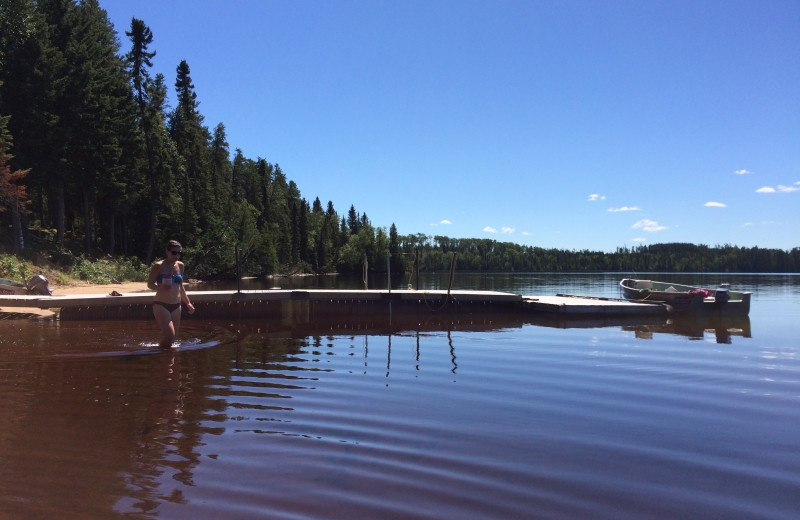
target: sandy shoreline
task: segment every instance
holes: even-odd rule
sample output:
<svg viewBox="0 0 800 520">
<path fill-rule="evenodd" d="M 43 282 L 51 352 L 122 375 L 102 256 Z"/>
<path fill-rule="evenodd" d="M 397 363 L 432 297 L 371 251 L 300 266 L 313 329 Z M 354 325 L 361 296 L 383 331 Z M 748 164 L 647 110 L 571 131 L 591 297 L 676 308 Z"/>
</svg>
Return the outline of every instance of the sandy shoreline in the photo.
<svg viewBox="0 0 800 520">
<path fill-rule="evenodd" d="M 74 284 L 51 287 L 54 295 L 87 294 L 108 294 L 113 291 L 125 293 L 151 292 L 147 287 L 145 282 L 127 282 L 123 283 L 98 285 L 96 284 Z"/>
<path fill-rule="evenodd" d="M 152 292 L 147 287 L 145 282 L 124 282 L 126 283 L 108 284 L 71 284 L 67 285 L 51 286 L 54 295 L 93 294 L 110 294 L 113 290 L 122 293 L 131 293 Z M 54 312 L 50 310 L 33 307 L 0 307 L 0 314 L 17 314 L 32 315 L 44 317 L 55 316 Z"/>
</svg>

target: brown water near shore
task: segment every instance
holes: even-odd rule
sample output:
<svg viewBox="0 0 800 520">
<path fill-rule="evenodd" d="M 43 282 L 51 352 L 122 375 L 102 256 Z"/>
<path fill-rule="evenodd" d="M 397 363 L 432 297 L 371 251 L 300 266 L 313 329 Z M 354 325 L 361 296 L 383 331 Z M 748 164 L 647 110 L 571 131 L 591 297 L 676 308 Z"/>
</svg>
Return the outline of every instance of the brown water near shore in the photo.
<svg viewBox="0 0 800 520">
<path fill-rule="evenodd" d="M 264 320 L 218 320 L 205 316 L 185 319 L 179 347 L 165 352 L 155 347 L 157 329 L 151 320 L 76 322 L 45 319 L 0 321 L 0 517 L 17 519 L 196 518 L 532 518 L 667 519 L 677 518 L 790 519 L 800 508 L 800 444 L 795 431 L 800 419 L 799 281 L 769 280 L 760 285 L 742 280 L 757 291 L 747 330 L 738 323 L 671 322 L 604 325 L 573 323 L 527 323 L 515 318 L 469 316 L 431 317 L 363 328 L 357 316 L 343 323 L 296 326 Z M 546 287 L 492 280 L 490 289 L 529 293 L 565 292 L 602 294 L 613 278 L 597 275 L 570 281 L 563 275 Z"/>
</svg>

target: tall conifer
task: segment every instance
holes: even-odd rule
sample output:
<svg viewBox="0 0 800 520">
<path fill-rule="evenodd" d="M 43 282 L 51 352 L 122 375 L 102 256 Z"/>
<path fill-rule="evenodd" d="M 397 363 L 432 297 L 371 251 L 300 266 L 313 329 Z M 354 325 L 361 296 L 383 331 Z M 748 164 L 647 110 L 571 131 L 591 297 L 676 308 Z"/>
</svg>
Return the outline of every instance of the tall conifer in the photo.
<svg viewBox="0 0 800 520">
<path fill-rule="evenodd" d="M 175 85 L 178 103 L 170 118 L 170 133 L 174 140 L 178 151 L 183 160 L 184 170 L 179 178 L 182 198 L 182 214 L 178 216 L 181 222 L 184 240 L 190 243 L 198 239 L 202 231 L 207 228 L 214 215 L 210 213 L 213 209 L 208 163 L 210 135 L 208 130 L 203 124 L 204 118 L 198 110 L 199 104 L 191 77 L 188 63 L 183 59 L 176 69 L 177 75 Z"/>
<path fill-rule="evenodd" d="M 95 247 L 95 219 L 102 219 L 109 238 L 103 249 L 113 253 L 115 217 L 129 210 L 129 205 L 123 202 L 131 186 L 129 175 L 133 174 L 123 159 L 125 150 L 130 144 L 135 129 L 134 110 L 123 62 L 117 54 L 119 47 L 113 28 L 96 0 L 83 0 L 68 17 L 72 30 L 65 54 L 70 72 L 67 80 L 66 93 L 67 105 L 63 122 L 69 132 L 67 165 L 77 196 L 68 200 L 74 209 L 82 208 L 84 243 L 87 254 Z"/>
<path fill-rule="evenodd" d="M 131 49 L 125 56 L 137 109 L 137 117 L 141 130 L 147 169 L 149 204 L 145 259 L 148 265 L 151 261 L 156 245 L 157 214 L 159 206 L 159 185 L 158 152 L 156 148 L 159 140 L 157 134 L 163 124 L 163 102 L 165 93 L 160 92 L 152 80 L 149 72 L 156 52 L 148 50 L 154 39 L 151 29 L 140 19 L 132 18 L 130 31 L 125 32 L 131 42 Z"/>
</svg>

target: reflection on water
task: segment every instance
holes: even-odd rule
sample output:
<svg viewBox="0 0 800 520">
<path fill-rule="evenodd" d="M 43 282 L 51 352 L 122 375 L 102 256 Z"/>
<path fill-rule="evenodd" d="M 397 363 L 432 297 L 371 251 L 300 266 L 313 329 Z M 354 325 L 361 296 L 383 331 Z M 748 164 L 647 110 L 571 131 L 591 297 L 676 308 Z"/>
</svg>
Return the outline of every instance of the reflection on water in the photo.
<svg viewBox="0 0 800 520">
<path fill-rule="evenodd" d="M 148 493 L 161 470 L 155 468 L 178 446 L 192 444 L 179 426 L 182 422 L 186 395 L 192 391 L 191 380 L 183 374 L 174 354 L 105 361 L 88 360 L 60 362 L 43 360 L 4 366 L 2 412 L 4 427 L 0 475 L 3 510 L 16 518 L 63 517 L 65 511 L 78 516 L 102 519 L 111 510 L 117 497 L 127 496 L 139 501 L 141 511 L 153 510 L 157 498 Z M 181 457 L 175 461 L 186 475 L 191 471 L 186 459 Z M 137 475 L 129 483 L 124 475 Z"/>
<path fill-rule="evenodd" d="M 795 432 L 800 416 L 797 283 L 759 290 L 749 319 L 566 320 L 529 316 L 373 316 L 312 322 L 191 318 L 184 321 L 182 348 L 165 352 L 149 347 L 158 332 L 150 321 L 106 322 L 0 321 L 0 517 L 19 518 L 440 518 L 792 518 L 800 508 L 800 443 Z M 566 280 L 550 293 L 534 286 L 525 294 L 598 293 L 615 282 L 578 281 L 570 291 Z"/>
<path fill-rule="evenodd" d="M 673 334 L 685 336 L 691 339 L 704 339 L 707 333 L 713 335 L 717 343 L 726 344 L 731 343 L 734 336 L 748 338 L 752 337 L 749 317 L 736 317 L 722 318 L 685 316 L 687 317 L 672 317 L 667 319 L 661 324 L 654 325 L 638 324 L 624 329 L 634 331 L 637 339 L 653 339 L 654 335 L 660 333 Z"/>
</svg>

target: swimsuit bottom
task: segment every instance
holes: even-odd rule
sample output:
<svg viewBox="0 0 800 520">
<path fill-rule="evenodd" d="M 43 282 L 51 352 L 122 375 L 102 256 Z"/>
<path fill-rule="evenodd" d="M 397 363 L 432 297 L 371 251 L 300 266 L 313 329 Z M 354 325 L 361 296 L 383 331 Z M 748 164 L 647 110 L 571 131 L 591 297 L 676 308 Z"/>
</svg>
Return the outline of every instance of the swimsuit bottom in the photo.
<svg viewBox="0 0 800 520">
<path fill-rule="evenodd" d="M 171 313 L 181 308 L 181 303 L 166 303 L 158 301 L 154 301 L 152 305 L 159 305 L 161 306 L 169 312 Z"/>
</svg>

